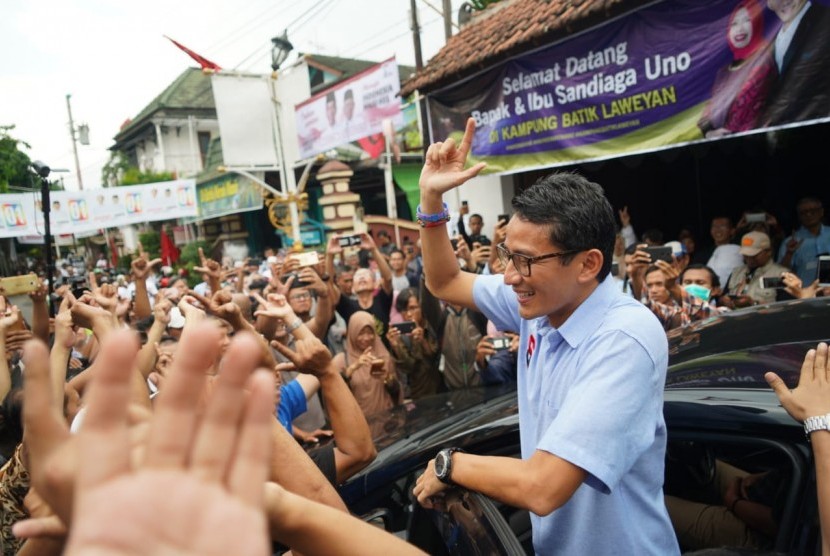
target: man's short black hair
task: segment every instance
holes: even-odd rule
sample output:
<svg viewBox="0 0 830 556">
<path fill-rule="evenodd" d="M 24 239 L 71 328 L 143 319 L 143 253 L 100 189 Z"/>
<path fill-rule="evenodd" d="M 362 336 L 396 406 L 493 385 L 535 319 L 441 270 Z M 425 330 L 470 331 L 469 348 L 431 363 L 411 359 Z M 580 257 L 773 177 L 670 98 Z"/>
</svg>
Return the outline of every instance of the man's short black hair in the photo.
<svg viewBox="0 0 830 556">
<path fill-rule="evenodd" d="M 613 209 L 605 196 L 602 187 L 580 175 L 572 172 L 556 172 L 538 180 L 535 184 L 512 199 L 512 205 L 518 217 L 533 224 L 548 225 L 550 230 L 549 242 L 567 251 L 584 251 L 597 248 L 602 254 L 603 262 L 596 280 L 603 281 L 610 272 L 616 236 L 616 221 Z M 567 266 L 573 259 L 573 255 L 561 257 L 562 264 Z"/>
<path fill-rule="evenodd" d="M 707 270 L 710 275 L 710 279 L 713 289 L 720 287 L 720 282 L 719 278 L 717 274 L 713 269 L 706 265 L 701 263 L 694 263 L 687 266 L 680 275 L 679 279 L 682 284 L 685 273 L 689 270 Z"/>
<path fill-rule="evenodd" d="M 642 237 L 643 241 L 662 245 L 664 242 L 664 236 L 662 231 L 656 228 L 652 228 L 643 232 Z"/>
</svg>

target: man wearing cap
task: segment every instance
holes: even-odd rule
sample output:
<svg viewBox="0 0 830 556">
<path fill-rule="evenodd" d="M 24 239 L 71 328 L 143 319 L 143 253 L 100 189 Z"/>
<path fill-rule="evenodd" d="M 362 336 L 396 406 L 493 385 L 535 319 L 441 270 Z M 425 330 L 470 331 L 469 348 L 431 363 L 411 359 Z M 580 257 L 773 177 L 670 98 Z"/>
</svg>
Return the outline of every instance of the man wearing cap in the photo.
<svg viewBox="0 0 830 556">
<path fill-rule="evenodd" d="M 789 272 L 788 268 L 773 262 L 771 243 L 768 235 L 762 232 L 754 231 L 744 235 L 741 240 L 740 254 L 744 257 L 744 264 L 733 271 L 728 280 L 727 294 L 736 308 L 745 307 L 765 303 L 770 303 L 783 299 L 787 296 L 782 289 L 762 288 L 761 277 L 781 277 L 784 272 Z"/>
</svg>

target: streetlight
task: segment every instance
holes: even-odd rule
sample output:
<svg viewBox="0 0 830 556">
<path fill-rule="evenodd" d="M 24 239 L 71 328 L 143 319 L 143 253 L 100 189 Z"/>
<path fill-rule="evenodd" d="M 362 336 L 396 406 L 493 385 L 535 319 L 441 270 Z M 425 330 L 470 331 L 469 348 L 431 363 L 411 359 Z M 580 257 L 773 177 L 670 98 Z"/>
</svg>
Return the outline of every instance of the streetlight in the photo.
<svg viewBox="0 0 830 556">
<path fill-rule="evenodd" d="M 300 250 L 302 245 L 299 221 L 299 212 L 296 199 L 297 191 L 296 179 L 292 168 L 287 167 L 283 143 L 283 138 L 280 114 L 281 107 L 276 92 L 276 86 L 277 72 L 280 66 L 287 58 L 293 47 L 287 37 L 287 28 L 281 36 L 272 38 L 272 61 L 271 92 L 274 105 L 275 126 L 277 137 L 277 155 L 279 160 L 282 194 L 291 200 L 288 205 L 292 230 L 293 247 Z"/>
<path fill-rule="evenodd" d="M 272 60 L 271 66 L 273 71 L 276 72 L 280 66 L 287 58 L 289 54 L 293 49 L 293 46 L 287 38 L 287 28 L 281 36 L 271 38 L 272 48 L 271 52 Z"/>
<path fill-rule="evenodd" d="M 51 172 L 51 168 L 41 161 L 32 161 L 31 166 L 40 178 L 41 182 L 41 204 L 44 222 L 44 244 L 46 263 L 46 269 L 48 288 L 48 301 L 50 312 L 50 316 L 54 314 L 52 299 L 52 294 L 54 291 L 54 277 L 55 271 L 53 258 L 51 248 L 52 239 L 50 221 L 50 212 L 51 208 L 49 182 L 47 178 Z"/>
</svg>

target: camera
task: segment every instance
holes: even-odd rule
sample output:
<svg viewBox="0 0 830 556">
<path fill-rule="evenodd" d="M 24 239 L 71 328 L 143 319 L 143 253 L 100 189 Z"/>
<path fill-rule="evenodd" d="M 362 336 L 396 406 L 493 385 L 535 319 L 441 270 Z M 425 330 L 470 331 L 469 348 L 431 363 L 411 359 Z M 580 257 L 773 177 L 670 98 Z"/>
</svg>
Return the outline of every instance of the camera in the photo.
<svg viewBox="0 0 830 556">
<path fill-rule="evenodd" d="M 830 255 L 822 255 L 818 257 L 818 278 L 820 287 L 826 287 L 830 286 Z"/>
<path fill-rule="evenodd" d="M 761 277 L 761 287 L 765 289 L 781 289 L 785 288 L 782 277 L 778 276 L 774 276 L 770 277 Z"/>
<path fill-rule="evenodd" d="M 415 327 L 415 322 L 411 321 L 402 321 L 404 322 L 396 323 L 390 325 L 395 328 L 402 334 L 410 334 L 414 331 Z"/>
<path fill-rule="evenodd" d="M 340 247 L 350 247 L 362 244 L 361 243 L 361 239 L 359 235 L 351 235 L 338 238 L 338 243 Z"/>
<path fill-rule="evenodd" d="M 498 337 L 490 339 L 495 350 L 499 351 L 509 349 L 511 341 L 509 337 Z"/>
<path fill-rule="evenodd" d="M 652 262 L 660 260 L 670 263 L 672 262 L 672 248 L 664 246 L 652 246 L 644 248 L 646 252 L 650 255 Z"/>
</svg>

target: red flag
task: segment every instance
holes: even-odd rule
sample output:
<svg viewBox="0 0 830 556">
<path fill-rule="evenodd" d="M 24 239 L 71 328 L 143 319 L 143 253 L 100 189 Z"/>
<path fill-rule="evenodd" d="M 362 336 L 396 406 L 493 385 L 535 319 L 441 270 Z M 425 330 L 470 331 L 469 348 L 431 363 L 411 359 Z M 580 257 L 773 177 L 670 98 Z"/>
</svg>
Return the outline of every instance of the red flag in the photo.
<svg viewBox="0 0 830 556">
<path fill-rule="evenodd" d="M 221 67 L 215 63 L 205 58 L 191 50 L 169 37 L 165 35 L 164 36 L 179 48 L 186 53 L 197 62 L 198 62 L 203 70 L 205 69 L 217 71 L 221 70 Z"/>
<path fill-rule="evenodd" d="M 117 246 L 115 240 L 114 234 L 108 234 L 108 239 L 111 258 L 112 268 L 116 268 L 118 263 L 118 253 Z"/>
<path fill-rule="evenodd" d="M 178 261 L 180 254 L 179 250 L 163 229 L 160 234 L 161 259 L 164 265 L 171 266 Z"/>
</svg>

